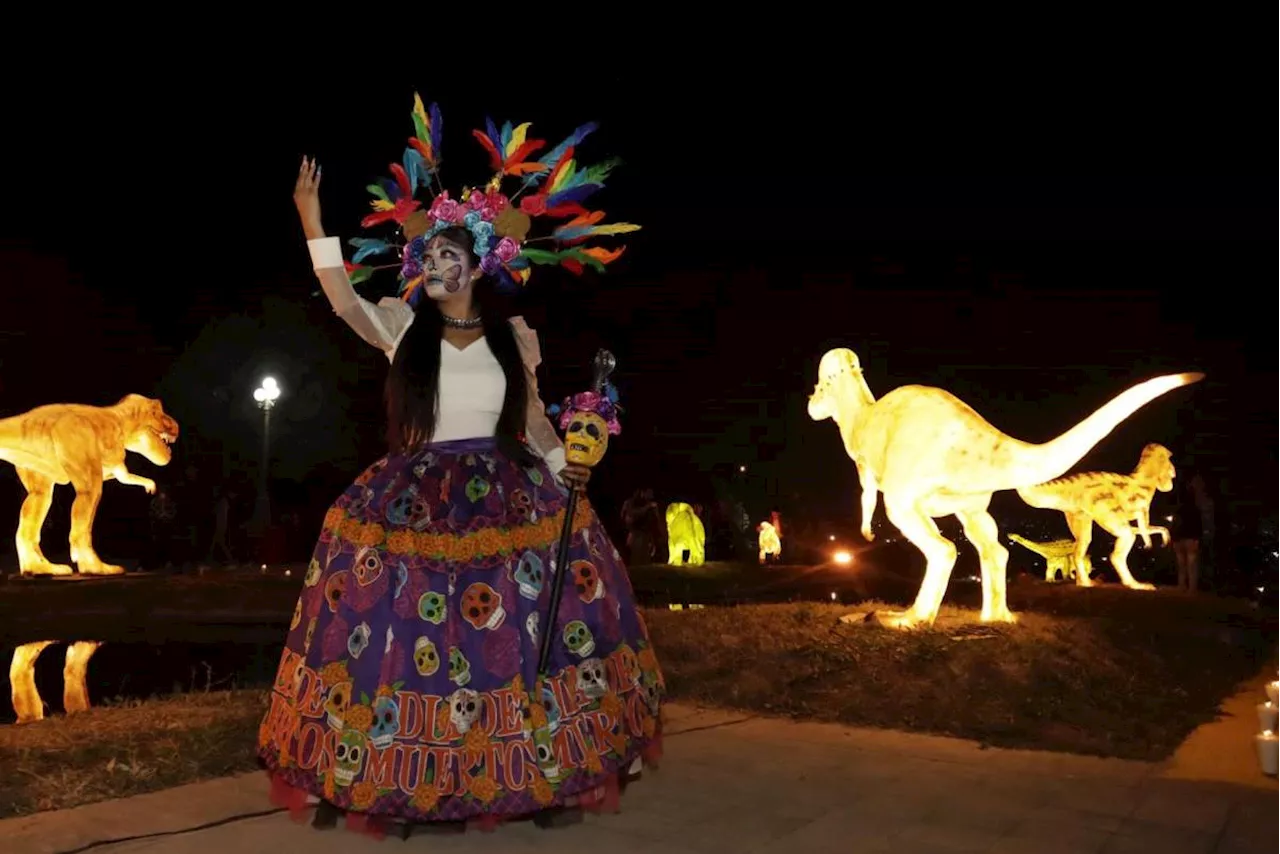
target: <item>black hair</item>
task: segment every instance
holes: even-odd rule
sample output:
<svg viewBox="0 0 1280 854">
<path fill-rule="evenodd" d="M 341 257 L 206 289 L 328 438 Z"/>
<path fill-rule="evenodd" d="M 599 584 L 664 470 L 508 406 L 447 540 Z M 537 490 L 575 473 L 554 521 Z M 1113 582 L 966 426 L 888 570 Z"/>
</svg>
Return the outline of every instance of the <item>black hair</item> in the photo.
<svg viewBox="0 0 1280 854">
<path fill-rule="evenodd" d="M 439 378 L 444 321 L 436 302 L 423 295 L 419 300 L 414 320 L 400 342 L 387 377 L 384 394 L 387 418 L 387 441 L 391 453 L 407 452 L 430 440 L 437 425 L 439 410 Z M 498 447 L 508 457 L 523 465 L 532 465 L 533 457 L 519 438 L 525 427 L 528 402 L 528 388 L 523 361 L 509 319 L 510 313 L 497 294 L 488 276 L 482 276 L 472 288 L 483 325 L 486 342 L 502 369 L 506 380 L 505 395 L 496 431 Z M 472 239 L 469 230 L 459 226 L 440 231 L 439 236 L 460 246 L 471 247 Z M 469 248 L 473 266 L 479 267 L 479 260 Z"/>
</svg>

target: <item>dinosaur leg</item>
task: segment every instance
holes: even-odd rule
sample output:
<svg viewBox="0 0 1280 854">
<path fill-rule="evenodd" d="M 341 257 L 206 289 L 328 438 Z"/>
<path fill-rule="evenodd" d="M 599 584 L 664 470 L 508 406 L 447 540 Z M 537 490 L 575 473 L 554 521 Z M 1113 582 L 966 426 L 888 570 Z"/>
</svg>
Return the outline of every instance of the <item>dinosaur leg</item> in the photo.
<svg viewBox="0 0 1280 854">
<path fill-rule="evenodd" d="M 53 642 L 43 641 L 24 644 L 17 647 L 13 653 L 9 674 L 12 703 L 19 724 L 42 720 L 44 716 L 43 705 L 34 677 L 34 665 L 41 652 Z"/>
<path fill-rule="evenodd" d="M 1155 590 L 1154 584 L 1137 582 L 1132 575 L 1127 565 L 1127 558 L 1136 540 L 1135 532 L 1128 522 L 1120 523 L 1103 524 L 1104 529 L 1116 537 L 1116 542 L 1111 555 L 1112 564 L 1124 585 L 1130 589 L 1141 590 Z"/>
<path fill-rule="evenodd" d="M 878 484 L 873 474 L 865 467 L 855 463 L 857 469 L 861 491 L 860 503 L 861 519 L 860 531 L 863 537 L 867 542 L 874 542 L 872 527 L 878 496 Z"/>
<path fill-rule="evenodd" d="M 90 706 L 86 682 L 87 668 L 91 657 L 101 644 L 93 641 L 79 641 L 67 646 L 63 675 L 64 683 L 64 711 L 68 714 L 89 710 Z"/>
<path fill-rule="evenodd" d="M 1086 565 L 1088 551 L 1091 541 L 1093 522 L 1086 514 L 1065 514 L 1068 525 L 1076 544 L 1072 562 L 1076 572 L 1076 581 L 1078 586 L 1087 587 L 1092 586 L 1092 582 L 1089 569 Z"/>
<path fill-rule="evenodd" d="M 983 591 L 983 605 L 980 619 L 984 621 L 1016 622 L 1015 616 L 1008 608 L 1006 587 L 1008 552 L 1000 542 L 998 528 L 990 513 L 984 510 L 957 513 L 966 536 L 978 550 L 981 564 Z"/>
<path fill-rule="evenodd" d="M 886 616 L 880 621 L 892 627 L 910 627 L 919 623 L 932 624 L 937 616 L 957 554 L 956 546 L 941 535 L 935 521 L 912 501 L 891 501 L 886 495 L 885 506 L 888 517 L 904 536 L 924 554 L 926 559 L 926 572 L 916 599 L 911 608 L 905 612 Z"/>
<path fill-rule="evenodd" d="M 29 469 L 17 468 L 19 478 L 28 493 L 21 507 L 19 522 L 15 539 L 21 575 L 71 575 L 73 569 L 69 566 L 50 563 L 44 556 L 40 547 L 40 537 L 43 525 L 51 505 L 54 485 L 50 478 Z"/>
<path fill-rule="evenodd" d="M 92 540 L 92 527 L 103 488 L 102 480 L 89 477 L 76 477 L 72 480 L 77 493 L 71 512 L 71 529 L 70 536 L 71 558 L 76 563 L 80 573 L 88 575 L 113 575 L 125 573 L 122 567 L 104 563 L 94 550 Z"/>
</svg>

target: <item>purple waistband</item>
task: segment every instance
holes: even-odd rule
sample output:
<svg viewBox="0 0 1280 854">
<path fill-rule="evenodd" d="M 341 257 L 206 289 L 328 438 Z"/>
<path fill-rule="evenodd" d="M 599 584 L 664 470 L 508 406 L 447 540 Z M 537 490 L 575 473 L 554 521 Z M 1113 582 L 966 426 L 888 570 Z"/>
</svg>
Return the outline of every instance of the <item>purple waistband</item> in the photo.
<svg viewBox="0 0 1280 854">
<path fill-rule="evenodd" d="M 496 437 L 478 437 L 428 444 L 421 449 L 439 454 L 473 454 L 493 450 L 497 444 Z"/>
</svg>

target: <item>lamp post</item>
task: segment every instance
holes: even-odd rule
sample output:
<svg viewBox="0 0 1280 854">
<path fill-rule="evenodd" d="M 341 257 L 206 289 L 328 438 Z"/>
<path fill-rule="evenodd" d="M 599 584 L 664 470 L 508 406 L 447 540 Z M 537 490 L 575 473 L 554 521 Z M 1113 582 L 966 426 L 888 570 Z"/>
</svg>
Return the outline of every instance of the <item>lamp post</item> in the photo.
<svg viewBox="0 0 1280 854">
<path fill-rule="evenodd" d="M 262 454 L 259 476 L 259 483 L 255 509 L 255 527 L 259 533 L 265 534 L 270 524 L 270 512 L 268 492 L 269 445 L 270 439 L 270 413 L 281 393 L 275 377 L 267 376 L 253 393 L 253 398 L 263 413 Z"/>
</svg>

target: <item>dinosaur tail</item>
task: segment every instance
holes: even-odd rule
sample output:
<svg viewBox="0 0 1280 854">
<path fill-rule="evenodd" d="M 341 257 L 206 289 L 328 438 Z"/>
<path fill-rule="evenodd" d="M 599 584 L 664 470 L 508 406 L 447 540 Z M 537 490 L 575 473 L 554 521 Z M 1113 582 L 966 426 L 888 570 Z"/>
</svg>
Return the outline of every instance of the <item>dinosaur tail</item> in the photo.
<svg viewBox="0 0 1280 854">
<path fill-rule="evenodd" d="M 1071 429 L 1049 442 L 1038 445 L 1019 443 L 1011 447 L 1010 457 L 1000 466 L 1008 477 L 1005 485 L 997 488 L 1023 490 L 1061 477 L 1098 443 L 1138 409 L 1169 391 L 1198 382 L 1205 376 L 1201 373 L 1182 373 L 1157 377 L 1138 384 L 1121 393 Z"/>
</svg>

